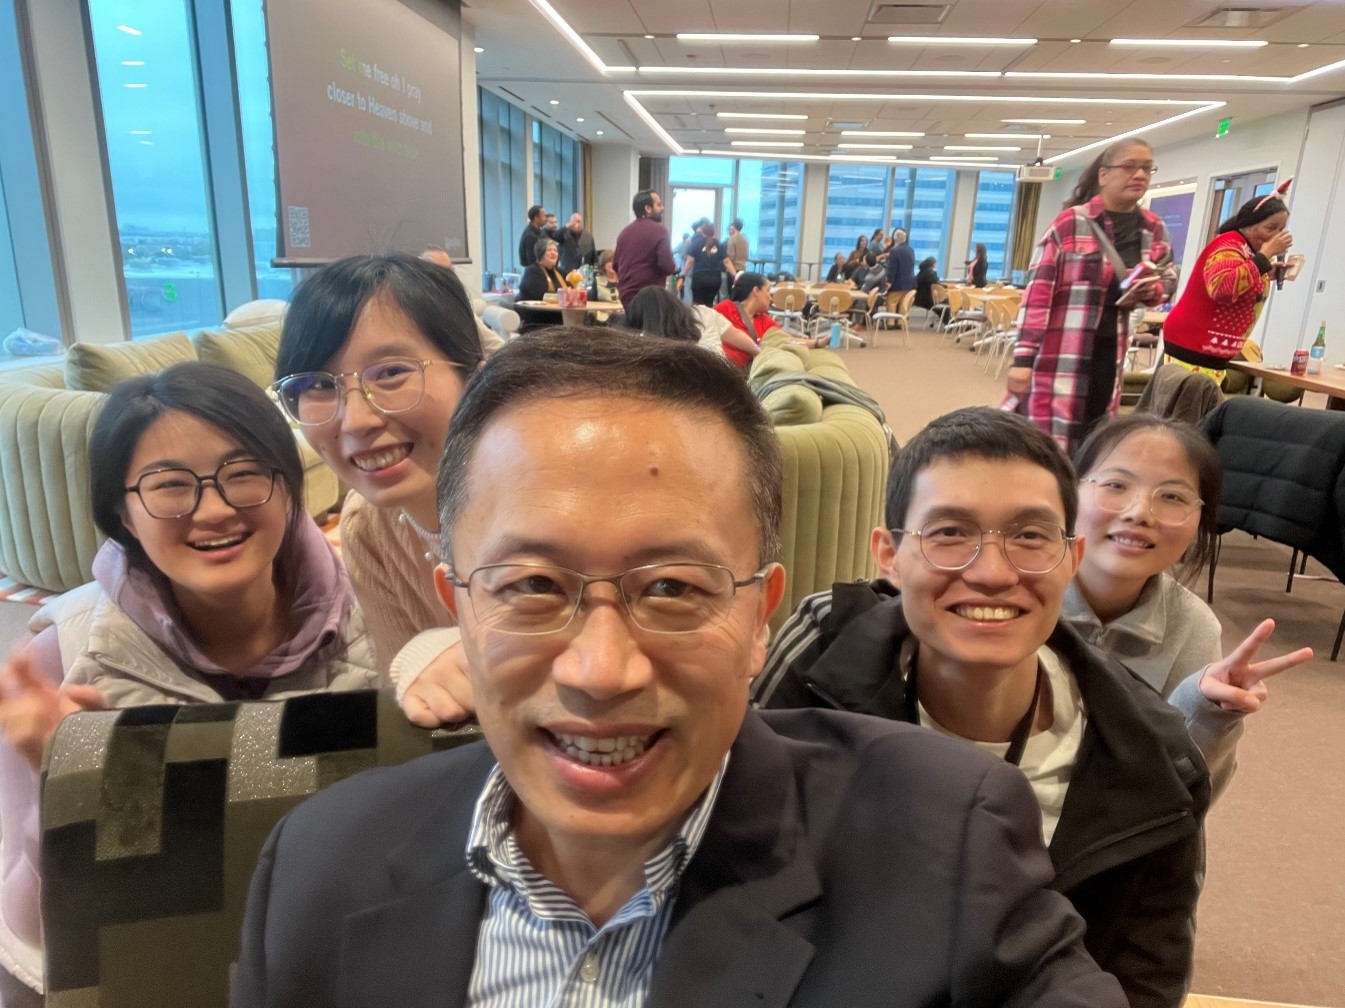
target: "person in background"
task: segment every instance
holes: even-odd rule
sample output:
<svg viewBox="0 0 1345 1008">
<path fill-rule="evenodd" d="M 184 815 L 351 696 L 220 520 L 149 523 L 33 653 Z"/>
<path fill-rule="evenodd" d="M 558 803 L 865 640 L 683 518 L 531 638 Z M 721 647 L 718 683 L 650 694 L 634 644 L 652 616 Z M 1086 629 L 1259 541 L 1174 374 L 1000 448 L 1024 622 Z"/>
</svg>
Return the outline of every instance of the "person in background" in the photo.
<svg viewBox="0 0 1345 1008">
<path fill-rule="evenodd" d="M 1292 247 L 1293 237 L 1287 229 L 1289 214 L 1287 206 L 1275 193 L 1245 202 L 1234 216 L 1220 224 L 1216 237 L 1203 249 L 1192 268 L 1191 276 L 1181 295 L 1164 318 L 1162 333 L 1164 361 L 1209 375 L 1216 382 L 1222 382 L 1227 361 L 1238 357 L 1268 297 L 1273 261 Z"/>
<path fill-rule="evenodd" d="M 559 233 L 560 231 L 556 214 L 547 211 L 543 231 L 545 235 L 559 241 Z"/>
<path fill-rule="evenodd" d="M 984 288 L 987 282 L 988 264 L 987 247 L 982 243 L 975 243 L 973 257 L 966 262 L 966 283 L 970 286 L 977 288 Z"/>
<path fill-rule="evenodd" d="M 804 599 L 773 640 L 752 697 L 764 707 L 824 707 L 906 721 L 961 740 L 1020 768 L 1038 798 L 1043 835 L 1058 873 L 1054 883 L 1087 922 L 1085 945 L 1100 967 L 1117 977 L 1133 1008 L 1180 1008 L 1188 991 L 1193 961 L 1194 916 L 1204 871 L 1203 823 L 1210 799 L 1209 773 L 1178 712 L 1118 663 L 1087 646 L 1061 618 L 1062 601 L 1087 546 L 1076 533 L 1078 486 L 1073 468 L 1057 444 L 1023 418 L 988 407 L 970 407 L 936 418 L 905 446 L 890 470 L 884 526 L 873 530 L 871 547 L 882 581 L 840 584 Z"/>
<path fill-rule="evenodd" d="M 880 295 L 886 290 L 887 282 L 887 274 L 886 265 L 878 261 L 877 257 L 871 250 L 865 257 L 863 270 L 856 273 L 852 281 L 866 294 Z"/>
<path fill-rule="evenodd" d="M 672 255 L 669 231 L 662 225 L 663 205 L 659 192 L 641 189 L 632 199 L 632 208 L 636 219 L 621 231 L 615 245 L 612 266 L 619 278 L 620 301 L 627 306 L 638 292 L 647 286 L 665 286 L 668 277 L 679 272 Z"/>
<path fill-rule="evenodd" d="M 409 256 L 396 253 L 347 257 L 316 270 L 295 292 L 282 329 L 273 389 L 284 411 L 350 491 L 343 505 L 340 523 L 341 552 L 373 640 L 380 672 L 389 676 L 399 653 L 416 634 L 430 628 L 453 627 L 447 612 L 429 601 L 439 542 L 434 480 L 452 414 L 467 380 L 484 360 L 467 294 L 455 273 Z M 437 654 L 456 645 L 456 632 L 451 630 Z"/>
<path fill-rule="evenodd" d="M 868 240 L 867 236 L 859 235 L 856 244 L 846 259 L 845 272 L 847 280 L 853 279 L 855 272 L 863 269 L 864 260 L 868 250 Z"/>
<path fill-rule="evenodd" d="M 519 300 L 541 300 L 545 294 L 570 286 L 564 274 L 558 269 L 559 257 L 559 245 L 554 239 L 544 238 L 538 242 L 536 250 L 536 262 L 525 271 L 519 282 Z"/>
<path fill-rule="evenodd" d="M 732 262 L 716 236 L 716 225 L 706 217 L 697 222 L 697 235 L 691 239 L 683 269 L 684 278 L 689 276 L 692 303 L 709 307 L 715 304 L 720 292 L 721 284 L 726 273 L 733 277 L 737 276 Z"/>
<path fill-rule="evenodd" d="M 1165 225 L 1158 216 L 1139 206 L 1156 171 L 1151 145 L 1139 138 L 1124 138 L 1109 145 L 1085 170 L 1066 208 L 1053 220 L 1037 245 L 1023 298 L 1004 408 L 1017 410 L 1070 451 L 1076 449 L 1098 421 L 1117 414 L 1121 391 L 1122 365 L 1129 341 L 1129 316 L 1134 306 L 1161 304 L 1176 286 Z M 1150 266 L 1123 291 L 1122 282 L 1142 261 Z"/>
<path fill-rule="evenodd" d="M 485 356 L 490 356 L 505 344 L 501 335 L 487 325 L 480 315 L 474 313 L 475 323 Z M 454 270 L 453 262 L 450 254 L 443 248 L 436 246 L 431 246 L 421 253 L 420 259 Z"/>
<path fill-rule="evenodd" d="M 1085 555 L 1065 595 L 1062 616 L 1086 641 L 1117 659 L 1179 710 L 1210 771 L 1214 799 L 1225 790 L 1236 768 L 1236 747 L 1246 715 L 1258 711 L 1267 698 L 1265 679 L 1311 659 L 1310 647 L 1257 663 L 1253 658 L 1274 629 L 1274 620 L 1265 620 L 1227 658 L 1223 657 L 1220 622 L 1204 601 L 1184 587 L 1170 571 L 1180 562 L 1180 577 L 1194 578 L 1214 555 L 1218 534 L 1217 514 L 1222 482 L 1220 459 L 1207 438 L 1192 426 L 1148 413 L 1136 413 L 1101 424 L 1082 445 L 1075 462 L 1080 478 L 1079 534 L 1087 540 Z"/>
<path fill-rule="evenodd" d="M 0 837 L 0 962 L 7 974 L 0 986 L 7 1008 L 41 1003 L 43 976 L 40 906 L 39 770 L 43 753 L 64 716 L 75 711 L 166 703 L 186 705 L 283 698 L 308 692 L 374 688 L 380 684 L 373 652 L 346 571 L 326 537 L 303 509 L 303 467 L 292 430 L 261 388 L 232 369 L 189 361 L 115 385 L 93 424 L 89 455 L 89 485 L 96 523 L 106 539 L 93 560 L 94 581 L 45 603 L 28 622 L 33 637 L 9 659 L 0 678 Z"/>
<path fill-rule="evenodd" d="M 733 218 L 728 227 L 728 237 L 726 245 L 727 257 L 730 261 L 729 276 L 731 278 L 748 268 L 749 246 L 746 236 L 742 233 L 743 225 L 741 218 Z"/>
<path fill-rule="evenodd" d="M 889 297 L 893 295 L 899 296 L 904 293 L 915 288 L 915 262 L 914 251 L 907 241 L 907 233 L 902 229 L 898 228 L 893 231 L 893 243 L 887 251 L 886 268 Z"/>
<path fill-rule="evenodd" d="M 234 1008 L 358 1005 L 760 1005 L 775 1008 L 974 1008 L 1123 1008 L 1121 989 L 1083 951 L 1082 922 L 1055 891 L 1029 786 L 1005 763 L 931 731 L 823 711 L 749 711 L 749 684 L 762 665 L 770 613 L 782 598 L 780 445 L 769 418 L 739 376 L 714 355 L 614 330 L 556 329 L 509 343 L 472 382 L 455 417 L 444 458 L 438 598 L 460 618 L 485 741 L 348 778 L 299 805 L 272 833 L 253 876 L 232 992 Z"/>
<path fill-rule="evenodd" d="M 521 267 L 525 269 L 535 263 L 537 258 L 537 243 L 547 236 L 544 229 L 548 214 L 541 205 L 533 205 L 527 211 L 528 221 L 520 237 L 518 247 L 518 260 Z"/>
<path fill-rule="evenodd" d="M 592 234 L 585 229 L 583 216 L 577 210 L 572 215 L 567 225 L 560 233 L 560 249 L 559 268 L 562 273 L 567 275 L 572 271 L 586 265 L 594 265 L 596 258 L 595 242 Z"/>
<path fill-rule="evenodd" d="M 946 317 L 948 310 L 947 301 L 935 303 L 933 287 L 941 282 L 938 275 L 936 258 L 931 256 L 921 261 L 916 277 L 915 294 L 912 305 L 923 309 L 928 313 L 937 315 L 941 318 Z"/>
<path fill-rule="evenodd" d="M 847 265 L 847 256 L 843 253 L 837 253 L 825 279 L 826 283 L 846 283 L 846 278 L 845 272 Z"/>
<path fill-rule="evenodd" d="M 713 309 L 730 322 L 735 333 L 745 335 L 750 341 L 751 347 L 745 346 L 741 339 L 730 338 L 731 334 L 726 334 L 723 341 L 724 354 L 732 363 L 747 371 L 753 358 L 760 354 L 760 341 L 768 331 L 779 328 L 777 322 L 769 314 L 771 303 L 771 293 L 768 281 L 763 275 L 747 271 L 739 274 L 732 287 L 729 298 L 715 305 Z M 823 334 L 812 340 L 790 340 L 801 345 L 816 347 L 826 346 L 830 336 Z"/>
<path fill-rule="evenodd" d="M 593 284 L 589 295 L 595 300 L 620 303 L 618 276 L 614 267 L 614 254 L 612 250 L 602 250 L 597 257 Z"/>
<path fill-rule="evenodd" d="M 694 343 L 721 356 L 725 356 L 724 345 L 731 345 L 750 356 L 757 350 L 756 343 L 744 332 L 734 327 L 726 317 L 713 309 L 700 305 L 687 306 L 666 288 L 649 287 L 640 292 L 627 310 L 624 324 L 627 328 L 649 335 L 659 336 L 682 342 Z"/>
</svg>

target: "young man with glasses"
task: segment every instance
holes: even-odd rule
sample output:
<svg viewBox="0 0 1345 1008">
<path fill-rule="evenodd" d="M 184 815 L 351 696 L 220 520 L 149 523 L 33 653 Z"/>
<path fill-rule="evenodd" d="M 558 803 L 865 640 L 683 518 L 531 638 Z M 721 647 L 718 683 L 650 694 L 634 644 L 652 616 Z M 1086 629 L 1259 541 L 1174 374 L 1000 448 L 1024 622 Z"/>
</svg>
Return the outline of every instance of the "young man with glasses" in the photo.
<svg viewBox="0 0 1345 1008">
<path fill-rule="evenodd" d="M 784 572 L 778 564 L 782 463 L 770 421 L 736 372 L 717 354 L 613 331 L 553 329 L 510 342 L 471 382 L 456 412 L 438 477 L 443 556 L 437 591 L 460 625 L 485 742 L 336 784 L 286 818 L 266 845 L 249 902 L 234 1005 L 602 1005 L 925 1006 L 1123 1006 L 1121 989 L 1083 953 L 1080 920 L 1049 884 L 1051 873 L 1027 784 L 1000 760 L 909 726 L 821 711 L 749 712 L 748 685 L 765 657 L 768 618 L 784 592 Z"/>
<path fill-rule="evenodd" d="M 1090 648 L 1060 620 L 1062 600 L 1086 546 L 1073 532 L 1079 503 L 1073 467 L 1051 438 L 1021 417 L 988 408 L 968 408 L 936 419 L 912 440 L 891 470 L 885 528 L 874 529 L 871 546 L 883 581 L 842 585 L 804 600 L 774 642 L 752 698 L 766 707 L 818 706 L 871 714 L 921 725 L 965 740 L 1017 766 L 1031 783 L 1040 807 L 1043 833 L 1057 871 L 1055 887 L 1069 897 L 1089 925 L 1085 943 L 1099 964 L 1119 978 L 1133 1008 L 1177 1008 L 1186 996 L 1192 964 L 1194 913 L 1203 871 L 1202 821 L 1209 802 L 1208 772 L 1179 715 L 1146 685 Z"/>
</svg>

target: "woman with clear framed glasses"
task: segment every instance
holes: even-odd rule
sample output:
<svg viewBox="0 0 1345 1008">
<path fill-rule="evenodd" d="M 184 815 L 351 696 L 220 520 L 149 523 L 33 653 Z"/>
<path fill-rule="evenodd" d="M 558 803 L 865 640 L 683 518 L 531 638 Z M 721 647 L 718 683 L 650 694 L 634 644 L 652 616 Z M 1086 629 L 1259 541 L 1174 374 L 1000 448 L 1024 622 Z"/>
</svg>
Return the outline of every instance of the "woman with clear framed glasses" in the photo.
<svg viewBox="0 0 1345 1008">
<path fill-rule="evenodd" d="M 82 709 L 283 698 L 307 692 L 371 688 L 379 683 L 372 650 L 342 561 L 303 508 L 303 467 L 293 432 L 262 390 L 238 373 L 215 365 L 189 361 L 115 386 L 95 423 L 90 442 L 90 486 L 96 523 L 107 539 L 93 561 L 95 581 L 46 603 L 28 623 L 34 637 L 12 655 L 1 676 L 0 833 L 4 840 L 0 869 L 0 965 L 30 988 L 40 988 L 43 976 L 38 915 L 38 768 L 44 748 L 64 715 Z"/>
<path fill-rule="evenodd" d="M 450 615 L 435 600 L 433 572 L 441 557 L 435 480 L 451 417 L 468 379 L 484 360 L 469 298 L 456 274 L 402 253 L 350 256 L 319 269 L 296 290 L 284 321 L 272 393 L 312 446 L 350 489 L 340 519 L 341 552 L 373 638 L 379 670 L 386 676 L 403 648 L 420 632 L 453 625 Z M 439 722 L 460 719 L 468 708 L 437 690 L 434 710 Z M 434 654 L 461 650 L 451 635 L 435 637 Z"/>
<path fill-rule="evenodd" d="M 1084 555 L 1063 602 L 1062 617 L 1090 642 L 1112 654 L 1183 713 L 1189 731 L 1210 768 L 1213 793 L 1216 798 L 1228 784 L 1236 767 L 1235 751 L 1245 715 L 1258 710 L 1268 695 L 1264 679 L 1311 659 L 1310 647 L 1256 662 L 1256 653 L 1275 629 L 1273 620 L 1265 620 L 1225 658 L 1222 651 L 1220 622 L 1206 603 L 1179 582 L 1196 577 L 1211 559 L 1217 544 L 1217 513 L 1222 481 L 1220 461 L 1209 441 L 1191 425 L 1138 412 L 1103 425 L 1087 439 L 1075 460 L 1081 477 L 1078 531 L 1086 540 Z"/>
</svg>

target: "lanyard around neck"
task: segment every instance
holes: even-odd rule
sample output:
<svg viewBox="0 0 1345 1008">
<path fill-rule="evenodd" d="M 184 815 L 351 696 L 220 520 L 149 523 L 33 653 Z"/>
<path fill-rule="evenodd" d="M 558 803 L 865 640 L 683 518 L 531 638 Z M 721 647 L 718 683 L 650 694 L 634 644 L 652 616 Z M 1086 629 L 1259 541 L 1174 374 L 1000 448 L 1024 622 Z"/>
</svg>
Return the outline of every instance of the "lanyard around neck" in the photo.
<svg viewBox="0 0 1345 1008">
<path fill-rule="evenodd" d="M 1012 732 L 1007 750 L 1004 756 L 1005 761 L 1016 767 L 1020 764 L 1027 742 L 1031 735 L 1041 694 L 1044 676 L 1039 663 L 1037 669 L 1033 696 L 1028 708 Z M 909 670 L 906 676 L 905 709 L 905 720 L 915 725 L 920 725 L 917 679 L 917 653 L 912 654 Z"/>
</svg>

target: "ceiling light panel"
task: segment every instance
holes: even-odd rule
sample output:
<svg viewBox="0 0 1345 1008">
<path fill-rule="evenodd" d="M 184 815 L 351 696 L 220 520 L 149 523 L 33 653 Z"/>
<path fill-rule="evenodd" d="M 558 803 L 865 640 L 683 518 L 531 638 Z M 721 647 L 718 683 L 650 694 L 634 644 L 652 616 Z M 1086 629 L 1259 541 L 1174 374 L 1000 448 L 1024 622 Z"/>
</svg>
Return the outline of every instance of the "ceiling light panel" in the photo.
<svg viewBox="0 0 1345 1008">
<path fill-rule="evenodd" d="M 807 131 L 803 129 L 757 128 L 725 128 L 725 134 L 745 135 L 774 135 L 797 136 L 805 135 Z"/>
<path fill-rule="evenodd" d="M 806 43 L 819 41 L 819 36 L 815 34 L 759 34 L 737 33 L 679 33 L 675 36 L 679 41 L 688 42 L 731 43 Z"/>
<path fill-rule="evenodd" d="M 1039 124 L 1062 125 L 1084 125 L 1087 120 L 1081 119 L 1047 118 L 1002 118 L 1000 123 L 1011 124 Z"/>
<path fill-rule="evenodd" d="M 730 146 L 764 147 L 802 148 L 804 145 L 803 141 L 735 141 L 730 142 Z"/>
<path fill-rule="evenodd" d="M 1010 139 L 1033 140 L 1048 140 L 1053 137 L 1049 134 L 1004 132 L 997 133 L 966 133 L 962 135 L 967 139 Z"/>
<path fill-rule="evenodd" d="M 1037 44 L 1038 40 L 1034 38 L 970 37 L 928 36 L 889 36 L 887 40 L 891 44 L 908 45 L 941 46 L 982 46 L 1027 47 Z"/>
<path fill-rule="evenodd" d="M 809 117 L 804 114 L 733 112 L 716 112 L 717 117 L 727 119 L 787 120 L 795 121 L 806 121 Z"/>
<path fill-rule="evenodd" d="M 840 134 L 843 136 L 885 138 L 918 138 L 926 136 L 925 132 L 866 130 L 843 129 Z"/>
<path fill-rule="evenodd" d="M 948 151 L 969 152 L 1019 152 L 1023 148 L 1016 146 L 962 145 L 945 145 L 943 149 Z"/>
<path fill-rule="evenodd" d="M 843 142 L 836 145 L 840 149 L 890 150 L 909 150 L 913 149 L 913 145 L 909 144 L 875 144 L 861 143 Z"/>
<path fill-rule="evenodd" d="M 1163 47 L 1200 49 L 1219 48 L 1257 48 L 1265 46 L 1269 42 L 1262 40 L 1177 39 L 1156 39 L 1114 38 L 1110 40 L 1110 45 L 1122 47 Z"/>
</svg>

